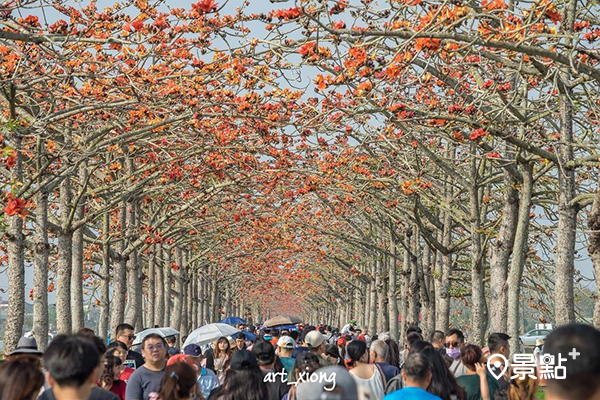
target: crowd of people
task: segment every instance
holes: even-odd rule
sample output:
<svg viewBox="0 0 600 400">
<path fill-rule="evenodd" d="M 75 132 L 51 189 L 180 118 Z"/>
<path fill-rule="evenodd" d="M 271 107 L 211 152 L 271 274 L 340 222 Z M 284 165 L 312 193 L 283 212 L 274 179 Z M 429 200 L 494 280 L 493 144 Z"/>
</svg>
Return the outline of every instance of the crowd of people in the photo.
<svg viewBox="0 0 600 400">
<path fill-rule="evenodd" d="M 386 332 L 371 336 L 368 331 L 357 329 L 353 320 L 340 330 L 325 326 L 305 326 L 301 324 L 289 329 L 258 329 L 245 325 L 239 326 L 240 332 L 230 338 L 222 337 L 204 348 L 196 344 L 188 344 L 179 349 L 175 338 L 152 334 L 145 336 L 139 348 L 133 347 L 134 331 L 132 325 L 122 324 L 116 328 L 114 339 L 107 344 L 87 328 L 74 335 L 57 335 L 43 353 L 38 350 L 34 338 L 22 338 L 16 348 L 0 364 L 0 400 L 186 400 L 197 399 L 220 400 L 520 400 L 535 400 L 542 380 L 546 400 L 600 400 L 600 331 L 588 325 L 576 324 L 559 327 L 548 336 L 542 346 L 536 346 L 536 359 L 545 356 L 558 360 L 566 373 L 542 377 L 538 370 L 544 366 L 537 362 L 532 373 L 520 374 L 516 364 L 510 365 L 510 337 L 504 333 L 490 333 L 485 348 L 466 342 L 462 331 L 454 328 L 446 332 L 436 331 L 425 338 L 419 327 L 410 327 L 401 346 Z M 247 340 L 248 332 L 258 335 L 254 341 Z M 564 357 L 574 351 L 579 357 Z"/>
</svg>

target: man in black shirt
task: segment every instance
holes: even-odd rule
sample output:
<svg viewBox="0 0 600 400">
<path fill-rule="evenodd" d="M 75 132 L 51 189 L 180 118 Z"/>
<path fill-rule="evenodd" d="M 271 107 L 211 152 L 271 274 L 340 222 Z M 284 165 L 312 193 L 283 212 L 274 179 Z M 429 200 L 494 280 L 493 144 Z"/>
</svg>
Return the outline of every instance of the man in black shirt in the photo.
<svg viewBox="0 0 600 400">
<path fill-rule="evenodd" d="M 499 390 L 508 390 L 510 378 L 509 374 L 506 371 L 501 377 L 502 371 L 506 366 L 500 356 L 494 357 L 494 355 L 501 355 L 508 360 L 510 359 L 510 347 L 508 342 L 511 337 L 504 333 L 492 333 L 488 339 L 488 345 L 490 353 L 490 359 L 494 376 L 497 380 Z M 501 366 L 499 368 L 493 365 L 497 361 L 501 361 Z M 496 377 L 500 376 L 500 378 Z"/>
<path fill-rule="evenodd" d="M 256 358 L 265 378 L 267 384 L 269 395 L 269 400 L 280 400 L 289 391 L 290 387 L 285 381 L 283 373 L 277 374 L 275 370 L 275 351 L 271 343 L 264 341 L 259 341 L 253 345 L 252 352 Z"/>
<path fill-rule="evenodd" d="M 134 327 L 126 323 L 117 325 L 115 339 L 122 342 L 126 344 L 129 350 L 128 353 L 127 358 L 124 364 L 134 369 L 138 368 L 144 364 L 144 359 L 141 354 L 131 349 L 135 337 L 134 332 Z"/>
<path fill-rule="evenodd" d="M 74 336 L 58 335 L 50 344 L 44 355 L 44 364 L 48 371 L 48 378 L 51 388 L 42 393 L 38 400 L 70 400 L 74 399 L 89 400 L 119 400 L 115 394 L 95 386 L 104 367 L 102 353 L 98 347 L 103 344 L 98 338 L 90 338 L 80 335 Z"/>
</svg>

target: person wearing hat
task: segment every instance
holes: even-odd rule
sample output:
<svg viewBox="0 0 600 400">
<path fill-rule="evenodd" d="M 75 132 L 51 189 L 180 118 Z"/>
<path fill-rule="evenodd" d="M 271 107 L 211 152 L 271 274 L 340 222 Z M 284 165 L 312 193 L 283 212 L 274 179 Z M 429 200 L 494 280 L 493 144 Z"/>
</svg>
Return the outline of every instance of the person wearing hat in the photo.
<svg viewBox="0 0 600 400">
<path fill-rule="evenodd" d="M 317 330 L 313 330 L 306 335 L 305 341 L 308 347 L 310 352 L 318 356 L 319 358 L 319 362 L 322 367 L 327 366 L 332 366 L 331 362 L 324 356 L 325 350 L 325 336 Z"/>
<path fill-rule="evenodd" d="M 196 372 L 198 385 L 204 397 L 206 398 L 210 395 L 211 391 L 220 385 L 218 378 L 214 372 L 202 366 L 203 355 L 200 347 L 195 344 L 189 344 L 183 348 L 183 354 L 179 354 L 170 358 L 167 365 L 177 362 L 186 362 L 194 368 Z"/>
<path fill-rule="evenodd" d="M 275 355 L 275 350 L 271 343 L 266 341 L 258 341 L 253 347 L 252 352 L 256 358 L 258 364 L 264 376 L 264 379 L 267 384 L 269 395 L 268 400 L 280 400 L 288 392 L 290 388 L 285 381 L 283 374 L 276 374 L 275 367 L 276 356 Z"/>
<path fill-rule="evenodd" d="M 293 368 L 295 363 L 295 359 L 292 355 L 294 350 L 295 345 L 295 341 L 291 337 L 287 336 L 283 336 L 278 339 L 276 352 L 284 368 L 286 377 L 290 374 Z"/>
<path fill-rule="evenodd" d="M 13 359 L 18 358 L 17 356 L 24 354 L 32 355 L 37 356 L 41 359 L 43 353 L 38 350 L 36 339 L 32 337 L 28 338 L 29 337 L 21 337 L 18 342 L 17 347 L 12 351 L 6 354 L 6 359 L 9 360 Z"/>
<path fill-rule="evenodd" d="M 343 361 L 347 359 L 347 354 L 346 347 L 348 340 L 344 337 L 342 337 L 338 339 L 336 343 L 340 356 Z"/>
<path fill-rule="evenodd" d="M 28 361 L 32 361 L 43 374 L 45 376 L 46 371 L 42 367 L 42 360 L 43 352 L 39 351 L 35 337 L 21 337 L 18 342 L 17 347 L 12 351 L 6 354 L 5 358 L 7 361 L 20 359 L 25 359 Z M 50 387 L 49 383 L 45 380 L 43 386 L 44 390 L 49 389 Z"/>
<path fill-rule="evenodd" d="M 357 322 L 353 319 L 341 329 L 341 334 L 350 334 L 354 331 L 356 323 Z"/>
<path fill-rule="evenodd" d="M 233 353 L 230 364 L 230 368 L 227 374 L 227 378 L 223 384 L 212 391 L 208 399 L 209 400 L 238 399 L 245 399 L 260 400 L 269 399 L 269 391 L 267 385 L 264 381 L 264 376 L 253 353 L 246 350 L 240 350 Z"/>
<path fill-rule="evenodd" d="M 535 359 L 538 365 L 540 364 L 540 360 L 541 356 L 543 353 L 544 339 L 536 339 L 535 346 L 533 353 Z"/>
</svg>

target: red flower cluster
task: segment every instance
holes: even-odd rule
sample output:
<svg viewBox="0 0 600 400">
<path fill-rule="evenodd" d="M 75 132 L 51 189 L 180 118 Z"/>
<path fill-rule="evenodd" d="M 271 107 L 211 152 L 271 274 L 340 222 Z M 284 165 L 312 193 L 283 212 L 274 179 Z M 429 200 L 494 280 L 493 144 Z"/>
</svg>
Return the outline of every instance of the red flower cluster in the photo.
<svg viewBox="0 0 600 400">
<path fill-rule="evenodd" d="M 297 19 L 301 14 L 301 9 L 298 7 L 292 7 L 286 10 L 283 9 L 275 11 L 273 14 L 274 17 L 287 21 L 294 20 L 292 19 Z"/>
<path fill-rule="evenodd" d="M 217 6 L 214 0 L 202 0 L 197 3 L 193 4 L 192 3 L 192 8 L 198 12 L 200 14 L 205 14 L 213 11 L 217 9 Z"/>
<path fill-rule="evenodd" d="M 298 49 L 298 53 L 303 57 L 311 56 L 311 55 L 315 54 L 316 49 L 317 47 L 316 42 L 307 42 Z"/>
<path fill-rule="evenodd" d="M 484 137 L 488 135 L 489 133 L 484 130 L 483 128 L 480 128 L 475 130 L 470 134 L 469 139 L 474 141 Z"/>
<path fill-rule="evenodd" d="M 11 192 L 5 197 L 8 201 L 7 205 L 4 208 L 4 213 L 9 216 L 14 216 L 12 215 L 18 214 L 20 217 L 25 218 L 28 212 L 26 206 L 26 202 L 24 199 L 16 198 L 14 196 Z"/>
</svg>

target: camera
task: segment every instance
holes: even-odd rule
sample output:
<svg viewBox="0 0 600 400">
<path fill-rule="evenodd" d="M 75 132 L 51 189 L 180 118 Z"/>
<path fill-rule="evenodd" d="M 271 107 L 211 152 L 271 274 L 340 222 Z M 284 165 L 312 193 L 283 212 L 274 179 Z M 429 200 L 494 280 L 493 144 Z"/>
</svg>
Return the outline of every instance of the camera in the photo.
<svg viewBox="0 0 600 400">
<path fill-rule="evenodd" d="M 555 361 L 555 357 L 553 355 L 547 354 L 543 354 L 541 357 L 541 363 L 547 365 L 554 365 Z"/>
</svg>

